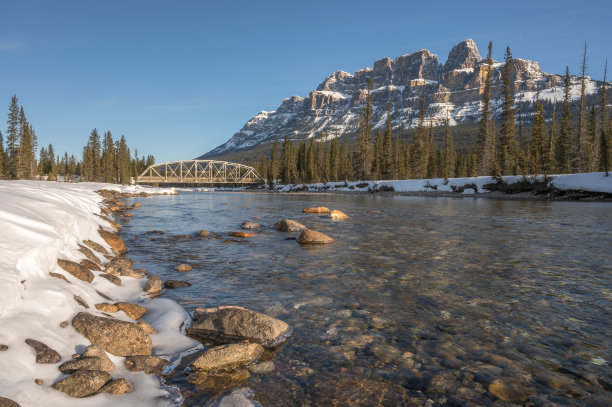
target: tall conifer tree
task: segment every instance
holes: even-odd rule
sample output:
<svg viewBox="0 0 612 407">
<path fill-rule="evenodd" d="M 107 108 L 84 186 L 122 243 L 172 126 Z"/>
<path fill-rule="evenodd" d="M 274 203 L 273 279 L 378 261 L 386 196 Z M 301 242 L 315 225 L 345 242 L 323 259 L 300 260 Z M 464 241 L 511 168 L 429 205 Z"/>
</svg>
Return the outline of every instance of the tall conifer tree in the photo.
<svg viewBox="0 0 612 407">
<path fill-rule="evenodd" d="M 570 94 L 571 80 L 568 67 L 566 67 L 566 71 L 564 79 L 564 96 L 562 108 L 562 113 L 560 127 L 559 140 L 557 146 L 557 167 L 560 172 L 569 173 L 571 170 L 571 159 L 573 155 L 572 147 L 571 126 L 571 115 Z"/>
<path fill-rule="evenodd" d="M 515 171 L 518 151 L 518 144 L 516 140 L 515 129 L 515 124 L 514 93 L 513 84 L 510 79 L 510 69 L 512 61 L 512 55 L 509 47 L 506 48 L 505 63 L 502 74 L 502 89 L 503 99 L 501 119 L 501 128 L 499 140 L 498 155 L 498 165 L 502 175 L 508 175 Z"/>
<path fill-rule="evenodd" d="M 490 97 L 492 82 L 492 73 L 493 69 L 492 54 L 492 42 L 489 42 L 486 65 L 482 65 L 482 69 L 486 69 L 485 81 L 482 98 L 482 115 L 477 139 L 476 150 L 477 163 L 476 168 L 469 168 L 470 177 L 475 173 L 482 175 L 489 175 L 491 171 L 491 165 L 493 159 L 491 149 L 491 141 L 492 135 L 490 129 L 490 119 L 491 115 L 490 106 Z"/>
</svg>

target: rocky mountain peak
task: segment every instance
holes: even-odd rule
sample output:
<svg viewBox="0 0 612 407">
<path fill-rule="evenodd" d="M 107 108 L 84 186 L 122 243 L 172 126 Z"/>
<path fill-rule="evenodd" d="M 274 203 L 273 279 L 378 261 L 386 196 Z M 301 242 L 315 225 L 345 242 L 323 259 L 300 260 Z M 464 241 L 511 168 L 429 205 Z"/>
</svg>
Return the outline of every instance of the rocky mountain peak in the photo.
<svg viewBox="0 0 612 407">
<path fill-rule="evenodd" d="M 444 66 L 444 71 L 449 72 L 447 71 L 462 69 L 469 69 L 474 67 L 482 58 L 479 53 L 477 46 L 472 39 L 466 39 L 453 47 L 449 53 L 448 58 Z"/>
</svg>

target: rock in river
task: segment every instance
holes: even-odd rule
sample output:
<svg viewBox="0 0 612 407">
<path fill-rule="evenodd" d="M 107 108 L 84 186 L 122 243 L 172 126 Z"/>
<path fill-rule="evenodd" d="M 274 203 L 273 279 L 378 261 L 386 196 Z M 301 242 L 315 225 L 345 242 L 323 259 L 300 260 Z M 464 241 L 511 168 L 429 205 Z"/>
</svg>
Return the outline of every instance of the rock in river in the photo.
<svg viewBox="0 0 612 407">
<path fill-rule="evenodd" d="M 255 234 L 241 231 L 236 231 L 238 232 L 229 232 L 228 235 L 232 237 L 248 238 L 256 236 Z"/>
<path fill-rule="evenodd" d="M 258 229 L 262 227 L 261 224 L 254 222 L 246 221 L 241 224 L 241 228 L 244 229 L 251 230 Z"/>
<path fill-rule="evenodd" d="M 284 219 L 274 224 L 274 228 L 280 231 L 287 232 L 296 232 L 306 228 L 305 226 L 300 223 L 297 222 L 289 219 Z"/>
<path fill-rule="evenodd" d="M 105 272 L 112 275 L 117 276 L 121 275 L 123 270 L 132 270 L 133 262 L 129 258 L 122 256 L 117 256 L 107 263 L 105 267 Z"/>
<path fill-rule="evenodd" d="M 320 232 L 307 229 L 303 229 L 297 239 L 298 243 L 303 244 L 325 244 L 332 243 L 336 240 Z"/>
<path fill-rule="evenodd" d="M 168 280 L 164 282 L 164 287 L 168 289 L 172 289 L 180 287 L 188 287 L 192 285 L 189 282 L 177 280 Z"/>
<path fill-rule="evenodd" d="M 44 364 L 49 363 L 58 363 L 61 359 L 59 353 L 54 350 L 50 348 L 45 344 L 39 341 L 32 339 L 26 339 L 25 342 L 35 350 L 36 354 L 36 363 Z"/>
<path fill-rule="evenodd" d="M 180 272 L 188 272 L 192 270 L 192 266 L 188 264 L 184 263 L 180 264 L 181 265 L 176 266 L 176 270 Z"/>
<path fill-rule="evenodd" d="M 326 214 L 330 213 L 330 210 L 326 207 L 319 206 L 321 207 L 314 207 L 304 208 L 303 211 L 304 213 L 317 214 Z"/>
<path fill-rule="evenodd" d="M 156 294 L 161 292 L 162 290 L 162 279 L 158 276 L 149 274 L 148 276 L 147 274 L 147 281 L 145 285 L 143 290 L 148 293 L 151 294 Z"/>
<path fill-rule="evenodd" d="M 93 281 L 94 275 L 90 270 L 75 262 L 67 260 L 62 259 L 58 259 L 57 264 L 63 269 L 75 277 L 81 280 L 89 283 Z"/>
<path fill-rule="evenodd" d="M 83 312 L 79 312 L 72 320 L 72 324 L 76 330 L 84 336 L 93 344 L 99 345 L 104 350 L 116 356 L 150 355 L 152 351 L 152 342 L 150 337 L 136 324 L 109 318 L 99 317 Z"/>
<path fill-rule="evenodd" d="M 150 355 L 146 356 L 130 356 L 126 357 L 124 363 L 127 369 L 132 372 L 138 372 L 142 371 L 148 374 L 153 374 L 160 375 L 162 372 L 164 367 L 167 363 L 167 361 L 155 356 Z"/>
<path fill-rule="evenodd" d="M 337 210 L 332 210 L 329 215 L 330 218 L 333 219 L 344 219 L 349 217 L 349 216 L 342 212 Z"/>
<path fill-rule="evenodd" d="M 80 370 L 53 384 L 52 387 L 73 397 L 85 397 L 97 392 L 107 383 L 112 379 L 111 375 L 106 372 L 91 370 Z"/>
<path fill-rule="evenodd" d="M 202 354 L 189 366 L 191 370 L 197 372 L 218 373 L 224 371 L 231 371 L 241 368 L 245 368 L 257 361 L 263 351 L 263 347 L 255 343 L 243 342 L 213 347 Z"/>
<path fill-rule="evenodd" d="M 215 311 L 201 314 L 198 320 L 194 321 L 190 328 L 186 331 L 189 335 L 206 340 L 210 340 L 225 343 L 244 340 L 247 340 L 261 344 L 266 347 L 275 347 L 286 340 L 291 333 L 291 329 L 289 325 L 284 322 L 261 313 L 241 308 L 224 308 Z"/>
</svg>

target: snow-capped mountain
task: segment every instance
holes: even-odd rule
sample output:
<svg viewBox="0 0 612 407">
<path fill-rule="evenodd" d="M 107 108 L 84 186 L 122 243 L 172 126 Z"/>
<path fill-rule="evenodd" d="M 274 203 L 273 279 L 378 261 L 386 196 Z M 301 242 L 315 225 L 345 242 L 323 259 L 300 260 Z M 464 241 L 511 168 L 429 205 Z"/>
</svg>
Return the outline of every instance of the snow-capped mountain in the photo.
<svg viewBox="0 0 612 407">
<path fill-rule="evenodd" d="M 335 71 L 306 97 L 294 96 L 285 99 L 275 111 L 261 111 L 250 120 L 228 141 L 199 158 L 208 158 L 224 155 L 281 139 L 286 135 L 291 139 L 299 140 L 325 134 L 330 138 L 356 133 L 359 117 L 366 100 L 369 79 L 374 131 L 383 127 L 387 117 L 388 103 L 391 103 L 392 123 L 394 130 L 416 127 L 421 91 L 425 91 L 427 103 L 426 122 L 441 125 L 448 117 L 451 125 L 466 121 L 473 121 L 479 119 L 481 95 L 486 75 L 486 62 L 481 56 L 473 40 L 467 39 L 452 48 L 445 63 L 441 65 L 437 56 L 424 49 L 392 59 L 384 58 L 373 63 L 373 68 L 366 67 L 352 74 L 344 71 Z M 510 72 L 517 102 L 534 102 L 538 89 L 540 99 L 559 102 L 563 97 L 563 76 L 542 72 L 537 62 L 518 58 L 511 60 Z M 491 103 L 494 113 L 499 113 L 501 106 L 501 76 L 505 62 L 494 62 Z M 577 99 L 580 93 L 578 77 L 572 77 L 572 98 Z M 588 78 L 586 90 L 589 95 L 597 91 L 597 83 Z"/>
</svg>

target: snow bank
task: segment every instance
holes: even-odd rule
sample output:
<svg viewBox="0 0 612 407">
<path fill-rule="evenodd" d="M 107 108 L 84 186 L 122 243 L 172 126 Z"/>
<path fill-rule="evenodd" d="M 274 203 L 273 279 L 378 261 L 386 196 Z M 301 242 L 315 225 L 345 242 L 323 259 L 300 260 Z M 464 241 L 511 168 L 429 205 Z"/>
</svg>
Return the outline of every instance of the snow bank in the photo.
<svg viewBox="0 0 612 407">
<path fill-rule="evenodd" d="M 8 345 L 8 350 L 0 353 L 0 396 L 7 397 L 24 406 L 98 406 L 171 405 L 156 376 L 128 372 L 123 366 L 123 358 L 113 358 L 117 367 L 110 373 L 115 377 L 124 377 L 134 384 L 134 392 L 127 395 L 102 394 L 84 399 L 74 399 L 49 387 L 62 376 L 58 369 L 59 364 L 36 364 L 34 351 L 23 341 L 27 338 L 40 340 L 58 352 L 62 358 L 60 364 L 70 359 L 72 354 L 82 350 L 90 343 L 70 326 L 63 328 L 58 325 L 63 321 L 70 321 L 76 313 L 85 310 L 73 300 L 75 295 L 80 297 L 91 307 L 86 311 L 100 314 L 93 305 L 105 301 L 95 290 L 99 291 L 118 301 L 145 302 L 148 312 L 143 319 L 160 332 L 152 337 L 155 355 L 168 357 L 200 345 L 180 334 L 179 329 L 188 316 L 177 303 L 163 299 L 147 300 L 142 290 L 146 280 L 123 278 L 123 285 L 119 288 L 103 278 L 95 278 L 91 284 L 76 279 L 57 266 L 58 257 L 79 262 L 85 257 L 78 251 L 78 243 L 90 239 L 108 248 L 97 232 L 99 227 L 109 228 L 108 224 L 97 216 L 102 198 L 95 191 L 103 188 L 122 192 L 175 193 L 173 189 L 160 189 L 92 183 L 71 184 L 52 182 L 18 181 L 0 181 L 0 340 L 0 344 Z M 65 275 L 69 282 L 49 276 L 49 271 Z M 114 316 L 130 321 L 120 311 Z M 43 385 L 36 385 L 33 379 L 43 379 Z"/>
<path fill-rule="evenodd" d="M 374 189 L 382 190 L 386 187 L 392 187 L 395 192 L 460 192 L 464 194 L 489 193 L 490 191 L 484 188 L 485 185 L 498 182 L 494 177 L 486 176 L 478 177 L 450 178 L 447 182 L 443 178 L 404 180 L 367 181 L 338 182 L 307 184 L 291 184 L 278 186 L 276 191 L 287 192 L 294 190 L 315 191 L 327 190 L 332 191 L 366 191 Z M 579 174 L 559 175 L 548 176 L 551 180 L 549 185 L 561 190 L 578 190 L 596 192 L 612 193 L 612 175 L 606 178 L 604 173 L 583 173 Z M 507 184 L 512 184 L 525 181 L 532 183 L 544 181 L 542 174 L 537 176 L 502 176 L 503 181 Z"/>
</svg>

